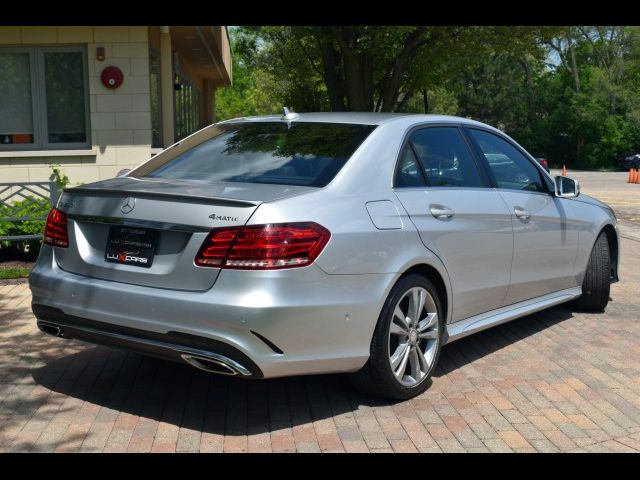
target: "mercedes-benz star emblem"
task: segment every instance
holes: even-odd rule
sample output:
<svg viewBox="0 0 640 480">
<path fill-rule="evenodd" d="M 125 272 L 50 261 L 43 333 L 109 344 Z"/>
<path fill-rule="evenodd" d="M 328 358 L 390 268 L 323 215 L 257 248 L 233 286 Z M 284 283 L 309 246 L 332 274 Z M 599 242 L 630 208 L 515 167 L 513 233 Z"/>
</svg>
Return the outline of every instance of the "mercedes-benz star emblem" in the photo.
<svg viewBox="0 0 640 480">
<path fill-rule="evenodd" d="M 135 198 L 131 197 L 128 197 L 124 199 L 124 200 L 121 207 L 121 210 L 123 214 L 127 214 L 131 212 L 135 207 Z"/>
</svg>

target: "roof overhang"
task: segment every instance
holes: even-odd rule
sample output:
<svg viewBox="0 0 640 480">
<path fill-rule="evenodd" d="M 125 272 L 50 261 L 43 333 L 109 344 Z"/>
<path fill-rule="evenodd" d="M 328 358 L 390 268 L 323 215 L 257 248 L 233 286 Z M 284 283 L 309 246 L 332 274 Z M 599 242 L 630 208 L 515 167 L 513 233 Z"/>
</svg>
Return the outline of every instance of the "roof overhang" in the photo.
<svg viewBox="0 0 640 480">
<path fill-rule="evenodd" d="M 230 86 L 232 82 L 231 52 L 227 29 L 223 26 L 172 26 L 168 28 L 171 36 L 172 49 L 179 54 L 181 64 L 186 67 L 190 75 L 200 79 L 210 80 L 216 87 Z"/>
</svg>

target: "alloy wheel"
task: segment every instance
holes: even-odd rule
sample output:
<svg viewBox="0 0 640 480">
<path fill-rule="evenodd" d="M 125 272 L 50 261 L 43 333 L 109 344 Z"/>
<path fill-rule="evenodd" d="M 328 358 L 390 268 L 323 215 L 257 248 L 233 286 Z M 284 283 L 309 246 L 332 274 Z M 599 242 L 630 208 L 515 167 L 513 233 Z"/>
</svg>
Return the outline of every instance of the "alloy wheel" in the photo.
<svg viewBox="0 0 640 480">
<path fill-rule="evenodd" d="M 419 287 L 413 287 L 406 292 L 397 303 L 393 312 L 388 335 L 389 347 L 389 360 L 393 374 L 397 381 L 404 386 L 412 387 L 417 385 L 426 379 L 433 365 L 439 342 L 439 319 L 435 301 L 429 292 L 425 288 Z"/>
</svg>

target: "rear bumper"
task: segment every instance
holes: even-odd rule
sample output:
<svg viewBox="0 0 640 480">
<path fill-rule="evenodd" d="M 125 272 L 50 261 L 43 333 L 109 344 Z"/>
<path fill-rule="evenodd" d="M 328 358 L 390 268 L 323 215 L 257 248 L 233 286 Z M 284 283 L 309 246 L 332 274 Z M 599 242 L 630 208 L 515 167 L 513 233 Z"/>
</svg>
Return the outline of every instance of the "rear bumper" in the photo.
<svg viewBox="0 0 640 480">
<path fill-rule="evenodd" d="M 297 269 L 273 271 L 222 271 L 213 288 L 204 292 L 192 292 L 139 286 L 81 276 L 61 270 L 55 260 L 55 248 L 45 245 L 29 278 L 34 312 L 39 321 L 62 324 L 65 337 L 130 349 L 173 360 L 180 360 L 185 348 L 192 348 L 231 359 L 248 370 L 251 378 L 354 371 L 362 367 L 368 359 L 371 339 L 382 304 L 395 280 L 396 274 L 364 275 L 328 275 L 314 265 Z"/>
<path fill-rule="evenodd" d="M 68 315 L 56 308 L 33 304 L 31 309 L 38 320 L 37 325 L 42 332 L 68 339 L 76 339 L 96 344 L 125 349 L 152 356 L 178 362 L 185 362 L 204 370 L 227 375 L 237 375 L 247 378 L 262 378 L 263 374 L 257 365 L 241 352 L 225 343 L 201 337 L 173 332 L 161 334 L 108 324 Z"/>
</svg>

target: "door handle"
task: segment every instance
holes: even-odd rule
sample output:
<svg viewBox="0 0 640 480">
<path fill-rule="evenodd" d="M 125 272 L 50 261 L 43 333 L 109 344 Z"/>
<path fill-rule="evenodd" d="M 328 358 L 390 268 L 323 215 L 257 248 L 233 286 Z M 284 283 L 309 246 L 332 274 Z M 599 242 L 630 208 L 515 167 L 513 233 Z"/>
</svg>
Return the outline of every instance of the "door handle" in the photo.
<svg viewBox="0 0 640 480">
<path fill-rule="evenodd" d="M 454 215 L 454 211 L 446 207 L 441 205 L 431 204 L 430 209 L 431 214 L 436 218 L 442 220 L 451 219 Z"/>
<path fill-rule="evenodd" d="M 514 207 L 514 212 L 517 217 L 523 220 L 529 220 L 531 216 L 530 212 L 523 208 L 518 206 Z"/>
</svg>

